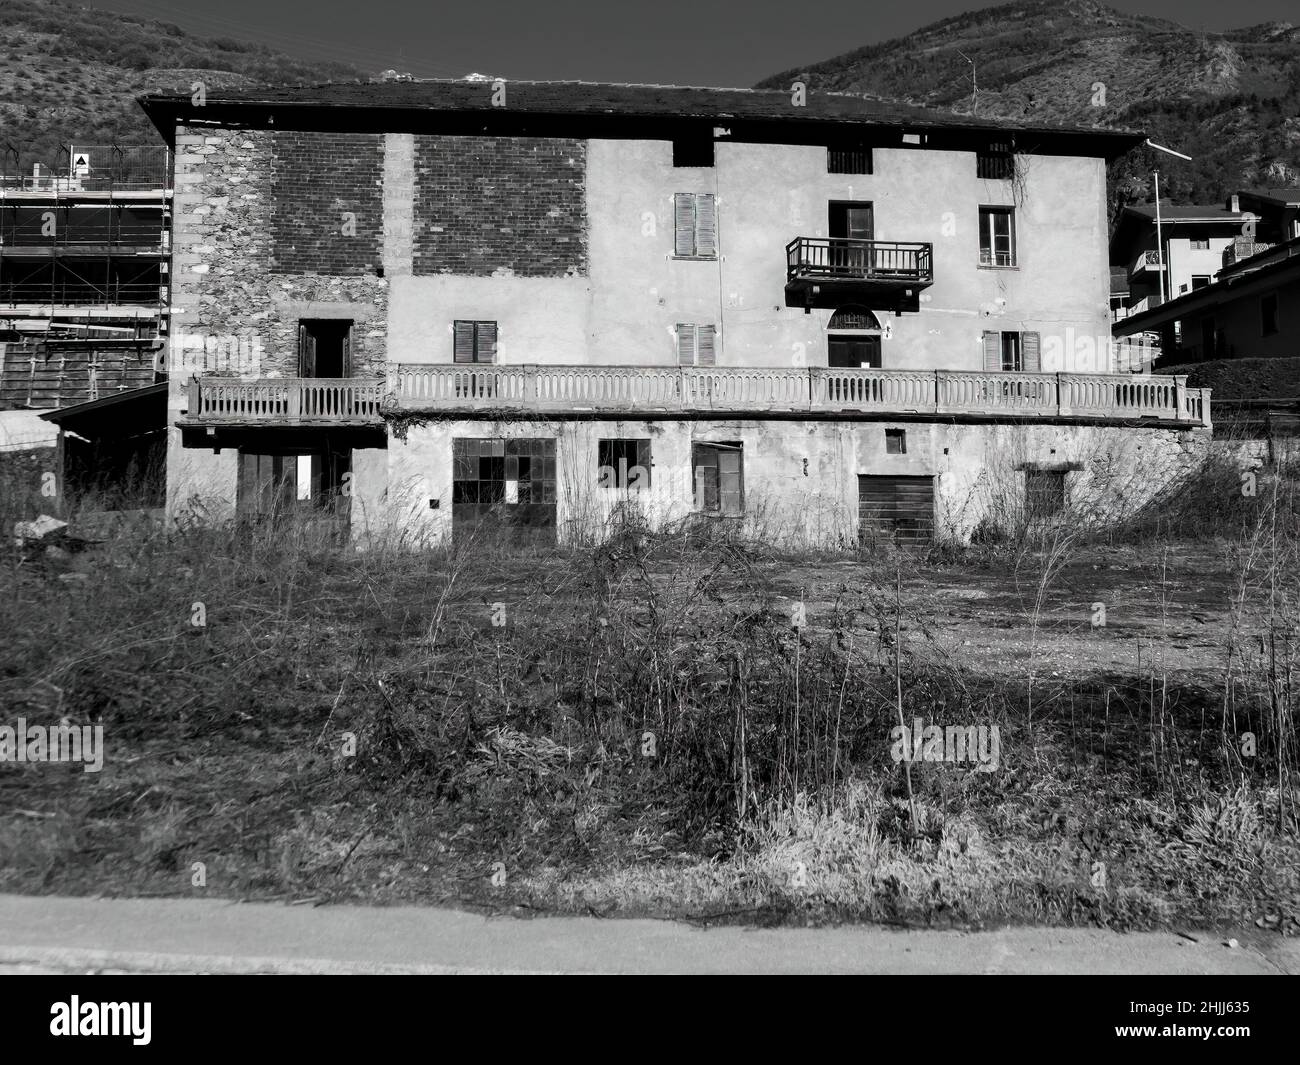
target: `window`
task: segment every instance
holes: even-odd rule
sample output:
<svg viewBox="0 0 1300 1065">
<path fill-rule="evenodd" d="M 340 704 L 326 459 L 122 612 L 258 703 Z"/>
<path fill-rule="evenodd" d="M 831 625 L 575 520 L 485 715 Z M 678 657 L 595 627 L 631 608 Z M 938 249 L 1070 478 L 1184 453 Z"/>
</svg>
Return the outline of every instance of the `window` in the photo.
<svg viewBox="0 0 1300 1065">
<path fill-rule="evenodd" d="M 1031 526 L 1039 525 L 1064 512 L 1066 506 L 1065 483 L 1065 471 L 1057 470 L 1036 470 L 1030 469 L 1025 471 L 1026 483 L 1026 515 Z"/>
<path fill-rule="evenodd" d="M 555 440 L 546 438 L 455 438 L 452 442 L 453 474 L 453 535 L 471 530 L 474 526 L 493 520 L 520 531 L 539 532 L 542 539 L 553 540 L 556 526 L 556 473 Z"/>
<path fill-rule="evenodd" d="M 1005 371 L 1010 372 L 1040 372 L 1040 336 L 1038 332 L 986 331 L 983 335 L 983 359 L 985 372 Z"/>
<path fill-rule="evenodd" d="M 1271 293 L 1262 297 L 1260 302 L 1261 314 L 1261 330 L 1263 336 L 1270 336 L 1275 334 L 1279 331 L 1278 324 L 1278 293 Z"/>
<path fill-rule="evenodd" d="M 1210 247 L 1210 243 L 1208 238 L 1197 239 L 1193 238 L 1190 242 L 1191 250 L 1196 251 L 1208 251 Z"/>
<path fill-rule="evenodd" d="M 979 207 L 980 249 L 980 264 L 988 266 L 1009 267 L 1016 265 L 1016 245 L 1013 207 Z"/>
<path fill-rule="evenodd" d="M 714 141 L 711 133 L 707 134 L 702 133 L 674 139 L 672 143 L 673 153 L 673 164 L 674 168 L 711 167 L 715 166 Z"/>
<path fill-rule="evenodd" d="M 885 429 L 886 454 L 906 454 L 906 434 L 905 430 L 899 429 Z"/>
<path fill-rule="evenodd" d="M 691 323 L 678 323 L 676 329 L 677 362 L 681 366 L 716 366 L 716 325 L 699 325 Z"/>
<path fill-rule="evenodd" d="M 1211 281 L 1210 275 L 1193 275 L 1191 279 L 1191 288 L 1194 290 L 1210 286 Z"/>
<path fill-rule="evenodd" d="M 606 488 L 641 490 L 650 488 L 651 479 L 651 441 L 647 439 L 599 439 L 598 444 L 598 486 Z"/>
<path fill-rule="evenodd" d="M 495 363 L 497 346 L 497 321 L 481 321 L 455 320 L 454 325 L 454 363 Z"/>
<path fill-rule="evenodd" d="M 1213 318 L 1204 318 L 1201 323 L 1201 359 L 1208 359 L 1214 358 L 1216 353 L 1216 337 L 1215 324 Z"/>
<path fill-rule="evenodd" d="M 740 443 L 696 443 L 691 446 L 695 508 L 701 512 L 727 517 L 740 516 L 743 512 L 743 449 Z"/>
<path fill-rule="evenodd" d="M 675 255 L 679 257 L 702 258 L 717 258 L 717 224 L 715 195 L 705 193 L 678 193 L 675 197 L 674 207 L 675 241 Z"/>
<path fill-rule="evenodd" d="M 853 146 L 827 147 L 827 172 L 843 174 L 865 174 L 869 175 L 873 173 L 873 155 L 871 147 Z"/>
<path fill-rule="evenodd" d="M 977 177 L 984 179 L 994 179 L 999 180 L 1013 178 L 1015 170 L 1015 160 L 1011 145 L 1007 143 L 997 143 L 977 152 Z"/>
<path fill-rule="evenodd" d="M 352 321 L 331 319 L 304 319 L 299 321 L 298 348 L 299 376 L 306 378 L 348 378 L 350 374 Z"/>
</svg>

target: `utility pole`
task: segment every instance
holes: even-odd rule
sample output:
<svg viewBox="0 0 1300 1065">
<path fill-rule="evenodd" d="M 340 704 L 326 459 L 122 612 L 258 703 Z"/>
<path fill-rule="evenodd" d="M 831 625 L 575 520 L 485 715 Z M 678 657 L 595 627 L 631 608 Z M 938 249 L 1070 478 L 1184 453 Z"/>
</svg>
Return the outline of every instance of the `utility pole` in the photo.
<svg viewBox="0 0 1300 1065">
<path fill-rule="evenodd" d="M 1153 170 L 1156 213 L 1156 232 L 1161 304 L 1166 301 L 1166 251 L 1162 239 L 1162 223 L 1159 188 L 1159 171 Z M 1155 143 L 1147 139 L 1144 144 L 1151 148 L 1187 161 L 1191 161 L 1191 157 Z"/>
<path fill-rule="evenodd" d="M 974 61 L 959 50 L 956 52 L 972 66 L 972 115 L 977 114 L 977 76 L 976 65 Z"/>
</svg>

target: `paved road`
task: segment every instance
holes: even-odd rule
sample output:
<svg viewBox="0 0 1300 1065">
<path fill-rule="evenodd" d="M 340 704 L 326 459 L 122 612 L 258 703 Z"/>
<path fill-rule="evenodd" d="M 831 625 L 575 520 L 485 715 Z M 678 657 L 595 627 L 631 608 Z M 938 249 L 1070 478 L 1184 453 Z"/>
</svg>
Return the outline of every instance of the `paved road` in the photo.
<svg viewBox="0 0 1300 1065">
<path fill-rule="evenodd" d="M 1239 933 L 1236 948 L 1223 935 L 1192 933 L 1196 941 L 1169 933 L 1119 934 L 1096 930 L 1011 929 L 977 933 L 899 931 L 870 927 L 826 929 L 701 929 L 671 921 L 489 917 L 445 909 L 292 906 L 207 899 L 104 899 L 0 895 L 0 973 L 102 972 L 427 973 L 569 972 L 920 973 L 1300 973 L 1300 943 L 1273 935 Z"/>
</svg>

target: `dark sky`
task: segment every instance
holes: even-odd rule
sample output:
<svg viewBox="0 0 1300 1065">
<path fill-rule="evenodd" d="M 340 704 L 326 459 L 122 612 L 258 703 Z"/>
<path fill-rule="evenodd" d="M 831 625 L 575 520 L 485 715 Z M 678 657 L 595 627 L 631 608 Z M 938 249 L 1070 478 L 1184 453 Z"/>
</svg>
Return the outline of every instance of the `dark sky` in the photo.
<svg viewBox="0 0 1300 1065">
<path fill-rule="evenodd" d="M 669 0 L 624 5 L 615 0 L 479 0 L 453 3 L 425 0 L 81 0 L 96 7 L 158 19 L 203 36 L 226 36 L 260 42 L 301 57 L 350 61 L 371 73 L 391 67 L 421 76 L 460 76 L 471 71 L 521 79 L 571 79 L 746 87 L 768 75 L 908 33 L 924 25 L 980 6 L 977 0 Z M 1295 19 L 1296 0 L 1116 0 L 1111 7 L 1169 19 L 1194 29 L 1217 30 Z"/>
</svg>

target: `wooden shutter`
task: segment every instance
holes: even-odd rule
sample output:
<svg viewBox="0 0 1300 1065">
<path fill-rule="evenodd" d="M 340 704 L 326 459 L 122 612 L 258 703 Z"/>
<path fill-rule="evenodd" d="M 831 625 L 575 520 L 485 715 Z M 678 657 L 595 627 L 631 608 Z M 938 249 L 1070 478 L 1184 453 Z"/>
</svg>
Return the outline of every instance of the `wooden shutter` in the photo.
<svg viewBox="0 0 1300 1065">
<path fill-rule="evenodd" d="M 351 358 L 352 356 L 352 341 L 353 327 L 350 323 L 344 332 L 342 339 L 342 346 L 341 373 L 343 377 L 348 378 L 352 376 Z"/>
<path fill-rule="evenodd" d="M 688 323 L 678 323 L 677 328 L 677 348 L 678 364 L 682 366 L 691 366 L 695 365 L 696 339 L 696 326 Z"/>
<path fill-rule="evenodd" d="M 674 200 L 675 249 L 674 254 L 680 256 L 690 256 L 695 254 L 695 193 L 677 193 Z"/>
<path fill-rule="evenodd" d="M 1036 332 L 1023 332 L 1022 337 L 1022 364 L 1024 372 L 1039 372 L 1041 367 L 1040 358 L 1040 334 Z"/>
<path fill-rule="evenodd" d="M 299 375 L 308 379 L 316 376 L 316 338 L 305 324 L 299 324 Z"/>
<path fill-rule="evenodd" d="M 989 372 L 1001 371 L 1001 334 L 997 331 L 983 331 L 983 355 L 984 371 Z"/>
<path fill-rule="evenodd" d="M 470 321 L 459 321 L 454 322 L 454 363 L 472 363 L 474 359 L 474 323 Z"/>
<path fill-rule="evenodd" d="M 497 351 L 498 323 L 494 321 L 485 321 L 477 323 L 476 361 L 483 363 L 495 363 Z"/>
<path fill-rule="evenodd" d="M 716 366 L 716 325 L 702 325 L 697 327 L 698 347 L 698 365 L 703 366 Z"/>
<path fill-rule="evenodd" d="M 717 253 L 717 225 L 716 200 L 714 194 L 702 194 L 696 197 L 695 254 L 699 256 L 715 257 Z"/>
</svg>

